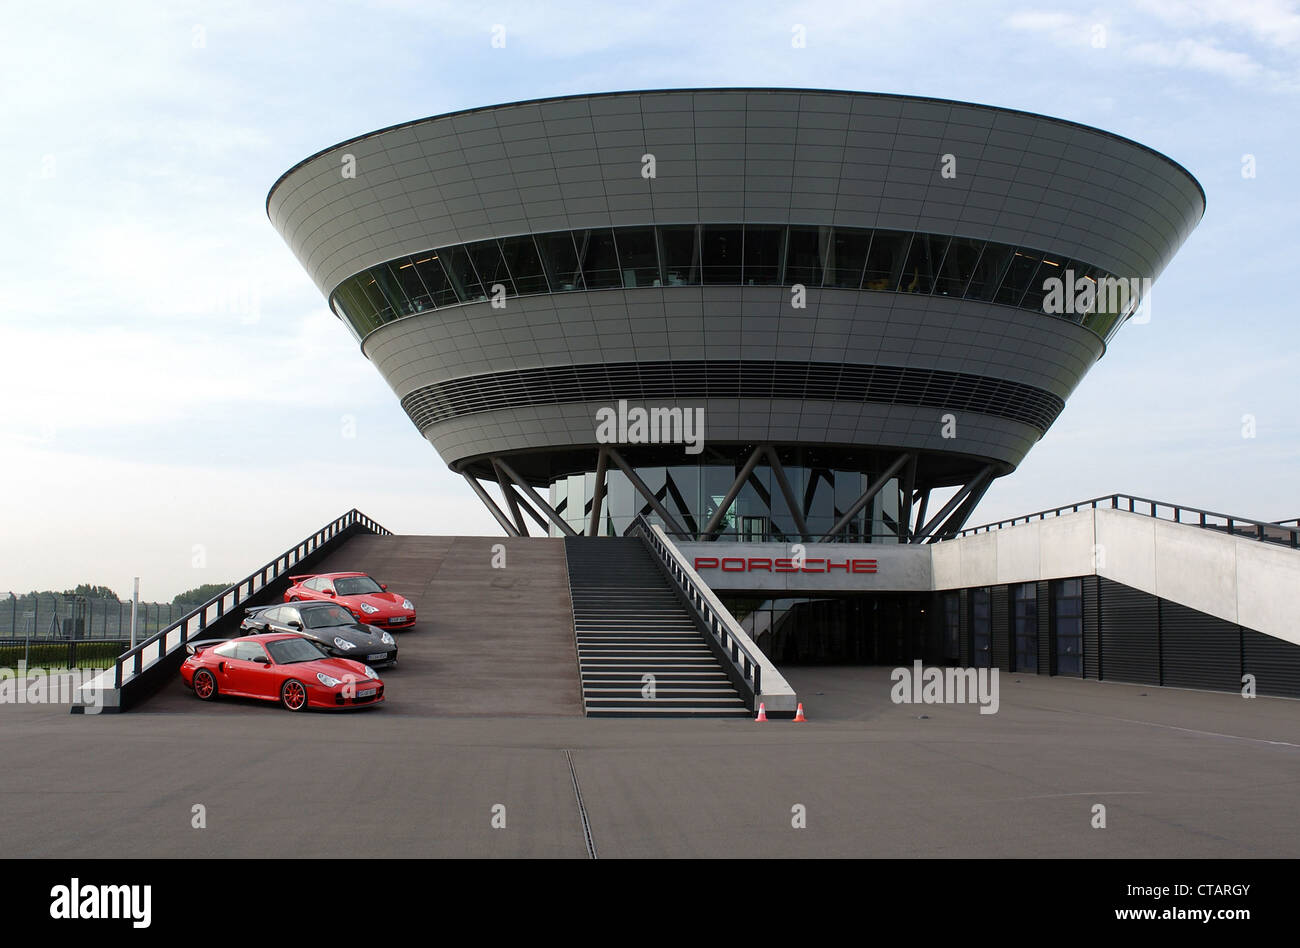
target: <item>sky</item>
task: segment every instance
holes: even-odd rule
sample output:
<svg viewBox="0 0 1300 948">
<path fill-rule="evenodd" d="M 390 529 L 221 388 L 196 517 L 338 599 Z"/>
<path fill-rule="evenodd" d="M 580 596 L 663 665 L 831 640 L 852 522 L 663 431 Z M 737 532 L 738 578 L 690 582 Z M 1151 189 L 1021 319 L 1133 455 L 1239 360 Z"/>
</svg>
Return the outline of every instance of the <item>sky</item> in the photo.
<svg viewBox="0 0 1300 948">
<path fill-rule="evenodd" d="M 843 89 L 951 98 L 1048 114 L 1125 135 L 1172 157 L 1197 177 L 1208 194 L 1206 217 L 1155 285 L 1149 323 L 1125 326 L 1016 473 L 994 483 L 970 523 L 988 522 L 1118 491 L 1265 520 L 1300 518 L 1295 486 L 1300 467 L 1300 339 L 1294 302 L 1300 191 L 1300 6 L 1280 0 L 1144 0 L 1116 5 L 931 2 L 695 3 L 71 3 L 47 1 L 8 8 L 0 56 L 0 593 L 100 583 L 125 595 L 138 575 L 143 599 L 164 600 L 198 584 L 239 579 L 353 506 L 398 533 L 499 535 L 499 527 L 421 436 L 264 216 L 265 194 L 280 174 L 308 155 L 357 134 L 442 112 L 537 97 L 629 89 L 755 85 Z"/>
</svg>

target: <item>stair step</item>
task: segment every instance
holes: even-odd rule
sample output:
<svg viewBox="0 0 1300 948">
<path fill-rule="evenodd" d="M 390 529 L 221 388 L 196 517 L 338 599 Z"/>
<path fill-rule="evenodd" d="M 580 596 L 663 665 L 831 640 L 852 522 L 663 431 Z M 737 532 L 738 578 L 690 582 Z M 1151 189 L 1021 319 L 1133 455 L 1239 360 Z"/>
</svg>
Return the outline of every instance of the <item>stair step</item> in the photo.
<svg viewBox="0 0 1300 948">
<path fill-rule="evenodd" d="M 750 718 L 751 712 L 711 648 L 709 641 L 640 538 L 567 538 L 565 544 L 580 675 L 585 709 L 589 716 L 622 717 L 682 717 L 693 716 Z M 651 700 L 642 696 L 646 675 L 654 675 L 656 696 Z"/>
</svg>

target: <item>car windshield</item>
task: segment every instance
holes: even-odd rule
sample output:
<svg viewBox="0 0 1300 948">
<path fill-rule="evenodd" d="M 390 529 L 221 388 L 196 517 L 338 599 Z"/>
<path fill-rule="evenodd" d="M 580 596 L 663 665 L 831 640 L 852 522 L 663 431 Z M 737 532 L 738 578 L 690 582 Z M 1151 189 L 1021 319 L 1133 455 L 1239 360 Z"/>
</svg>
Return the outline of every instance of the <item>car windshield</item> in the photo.
<svg viewBox="0 0 1300 948">
<path fill-rule="evenodd" d="M 349 611 L 338 606 L 330 605 L 321 606 L 301 609 L 304 626 L 311 629 L 350 624 L 355 620 Z"/>
<path fill-rule="evenodd" d="M 329 656 L 318 645 L 307 639 L 295 637 L 266 643 L 266 647 L 276 664 L 291 664 L 317 660 Z"/>
<path fill-rule="evenodd" d="M 382 592 L 381 586 L 369 576 L 354 576 L 352 577 L 339 577 L 334 580 L 336 594 L 342 596 L 373 594 Z"/>
</svg>

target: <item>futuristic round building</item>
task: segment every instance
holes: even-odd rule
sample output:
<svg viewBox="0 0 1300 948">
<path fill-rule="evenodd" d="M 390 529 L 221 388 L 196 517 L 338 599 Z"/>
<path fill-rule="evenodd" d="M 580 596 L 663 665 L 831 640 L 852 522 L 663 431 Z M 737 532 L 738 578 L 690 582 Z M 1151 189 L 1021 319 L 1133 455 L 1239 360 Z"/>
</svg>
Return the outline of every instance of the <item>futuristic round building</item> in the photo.
<svg viewBox="0 0 1300 948">
<path fill-rule="evenodd" d="M 413 121 L 349 140 L 306 159 L 277 180 L 266 202 L 270 219 L 441 457 L 467 480 L 509 534 L 526 534 L 530 517 L 550 533 L 618 534 L 641 512 L 683 537 L 917 543 L 955 534 L 994 478 L 1010 473 L 1047 429 L 1204 213 L 1204 193 L 1191 175 L 1172 160 L 1129 140 L 1063 120 L 972 104 L 892 95 L 784 89 L 698 89 L 597 94 L 493 106 Z M 956 487 L 952 498 L 930 504 L 931 492 Z M 484 480 L 499 484 L 501 504 L 482 487 Z"/>
</svg>

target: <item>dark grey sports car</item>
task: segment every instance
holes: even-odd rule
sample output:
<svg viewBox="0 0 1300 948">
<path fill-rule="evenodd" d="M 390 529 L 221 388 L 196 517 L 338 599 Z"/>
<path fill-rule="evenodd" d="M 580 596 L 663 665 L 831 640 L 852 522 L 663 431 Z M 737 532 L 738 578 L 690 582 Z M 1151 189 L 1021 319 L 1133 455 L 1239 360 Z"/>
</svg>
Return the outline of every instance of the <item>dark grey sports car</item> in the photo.
<svg viewBox="0 0 1300 948">
<path fill-rule="evenodd" d="M 241 635 L 269 632 L 292 632 L 316 642 L 332 656 L 358 661 L 377 667 L 392 665 L 397 661 L 398 647 L 392 634 L 385 630 L 358 623 L 350 611 L 334 602 L 305 602 L 249 608 L 241 626 Z"/>
</svg>

